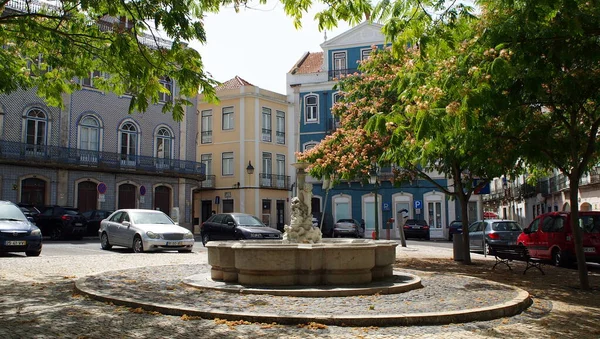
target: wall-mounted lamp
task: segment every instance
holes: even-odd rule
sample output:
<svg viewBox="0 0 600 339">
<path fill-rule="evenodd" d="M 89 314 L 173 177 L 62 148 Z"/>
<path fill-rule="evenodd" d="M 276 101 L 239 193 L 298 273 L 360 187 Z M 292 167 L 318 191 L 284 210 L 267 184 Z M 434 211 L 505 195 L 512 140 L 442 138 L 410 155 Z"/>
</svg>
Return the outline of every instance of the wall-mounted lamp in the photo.
<svg viewBox="0 0 600 339">
<path fill-rule="evenodd" d="M 233 184 L 233 188 L 240 188 L 240 182 L 236 182 L 238 183 Z"/>
<path fill-rule="evenodd" d="M 249 175 L 253 174 L 254 170 L 254 168 L 251 163 L 251 161 L 249 161 L 249 163 L 247 167 L 246 166 L 246 170 Z"/>
</svg>

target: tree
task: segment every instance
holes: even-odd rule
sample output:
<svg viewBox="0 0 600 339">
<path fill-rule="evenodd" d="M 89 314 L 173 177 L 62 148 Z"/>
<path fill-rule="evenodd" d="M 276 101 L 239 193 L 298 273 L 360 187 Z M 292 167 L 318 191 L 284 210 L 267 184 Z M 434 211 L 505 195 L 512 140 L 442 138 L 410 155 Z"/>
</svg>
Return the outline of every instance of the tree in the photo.
<svg viewBox="0 0 600 339">
<path fill-rule="evenodd" d="M 464 263 L 470 263 L 467 209 L 469 199 L 474 191 L 487 183 L 489 179 L 502 174 L 515 163 L 515 147 L 499 139 L 493 139 L 485 133 L 492 122 L 479 114 L 470 101 L 469 93 L 490 85 L 487 78 L 471 81 L 471 73 L 475 71 L 472 65 L 482 61 L 468 52 L 473 42 L 467 40 L 471 31 L 472 17 L 464 16 L 449 24 L 435 28 L 437 35 L 431 35 L 427 43 L 415 44 L 411 48 L 374 50 L 369 60 L 359 65 L 362 72 L 341 80 L 338 85 L 344 96 L 334 107 L 332 112 L 341 119 L 341 127 L 314 148 L 298 155 L 299 160 L 311 163 L 308 170 L 315 177 L 326 176 L 337 171 L 337 176 L 347 180 L 366 177 L 373 163 L 398 165 L 402 169 L 396 170 L 397 182 L 401 182 L 405 175 L 418 176 L 428 181 L 448 195 L 457 199 L 461 206 L 465 245 L 463 249 Z M 450 188 L 441 184 L 431 176 L 432 172 L 443 173 L 454 182 L 454 187 Z"/>
<path fill-rule="evenodd" d="M 481 106 L 485 114 L 496 117 L 497 122 L 510 136 L 511 142 L 521 145 L 521 153 L 528 166 L 540 169 L 558 169 L 569 178 L 570 185 L 571 225 L 578 225 L 578 199 L 579 179 L 593 166 L 597 166 L 600 156 L 599 130 L 600 122 L 600 46 L 598 42 L 600 22 L 599 1 L 544 0 L 534 1 L 507 0 L 503 1 L 482 1 L 481 46 L 480 54 L 488 54 L 487 64 L 477 76 L 492 78 L 491 87 L 479 93 L 481 97 L 488 99 L 486 104 Z M 582 289 L 590 289 L 582 242 L 582 228 L 573 227 L 580 282 Z M 489 53 L 489 47 L 497 46 L 498 53 Z"/>
<path fill-rule="evenodd" d="M 71 92 L 80 88 L 79 84 L 73 81 L 75 77 L 86 78 L 95 70 L 94 85 L 99 89 L 132 96 L 130 110 L 144 112 L 150 103 L 159 102 L 159 92 L 169 93 L 169 89 L 161 84 L 161 78 L 166 77 L 175 80 L 180 90 L 180 96 L 163 106 L 163 113 L 172 113 L 175 120 L 181 120 L 183 116 L 183 107 L 189 103 L 187 98 L 195 97 L 200 88 L 208 98 L 214 98 L 214 87 L 217 83 L 205 74 L 200 56 L 197 51 L 186 47 L 185 42 L 191 40 L 206 41 L 203 25 L 199 19 L 204 11 L 217 10 L 218 4 L 211 1 L 200 3 L 183 0 L 157 0 L 123 1 L 91 0 L 83 1 L 61 0 L 56 7 L 43 2 L 3 0 L 0 9 L 0 41 L 4 47 L 0 52 L 0 93 L 9 93 L 19 88 L 37 88 L 37 93 L 51 105 L 62 106 L 62 94 Z M 170 41 L 159 38 L 160 29 Z"/>
</svg>

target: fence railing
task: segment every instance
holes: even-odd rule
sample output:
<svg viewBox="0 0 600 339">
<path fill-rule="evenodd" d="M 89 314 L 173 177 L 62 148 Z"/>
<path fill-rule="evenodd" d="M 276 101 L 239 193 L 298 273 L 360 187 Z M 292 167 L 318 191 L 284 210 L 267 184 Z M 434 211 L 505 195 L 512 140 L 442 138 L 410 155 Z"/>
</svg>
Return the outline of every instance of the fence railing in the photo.
<svg viewBox="0 0 600 339">
<path fill-rule="evenodd" d="M 264 173 L 260 173 L 259 184 L 260 188 L 271 188 L 276 189 L 291 190 L 290 181 L 290 176 Z"/>
<path fill-rule="evenodd" d="M 21 163 L 28 165 L 32 163 L 50 167 L 91 170 L 96 169 L 108 172 L 123 172 L 136 171 L 177 176 L 184 176 L 200 180 L 205 180 L 205 165 L 199 162 L 183 160 L 125 154 L 78 149 L 47 145 L 38 145 L 0 140 L 0 162 Z"/>
</svg>

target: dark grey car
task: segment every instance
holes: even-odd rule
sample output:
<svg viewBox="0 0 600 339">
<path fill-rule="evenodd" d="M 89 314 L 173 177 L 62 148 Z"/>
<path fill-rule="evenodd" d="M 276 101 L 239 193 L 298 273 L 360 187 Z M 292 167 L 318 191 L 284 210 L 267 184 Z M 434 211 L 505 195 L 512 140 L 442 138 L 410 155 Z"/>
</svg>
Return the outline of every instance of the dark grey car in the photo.
<svg viewBox="0 0 600 339">
<path fill-rule="evenodd" d="M 254 239 L 282 239 L 282 233 L 278 230 L 267 226 L 253 215 L 242 213 L 222 213 L 213 215 L 202 224 L 201 231 L 202 242 L 205 246 L 207 242 L 215 240 L 231 240 Z"/>
<path fill-rule="evenodd" d="M 522 227 L 516 222 L 511 220 L 493 219 L 487 219 L 474 222 L 469 226 L 469 232 L 470 250 L 480 252 L 489 253 L 487 246 L 489 244 L 515 245 L 518 237 L 522 232 Z"/>
<path fill-rule="evenodd" d="M 333 232 L 333 236 L 336 237 L 346 236 L 350 236 L 358 238 L 363 238 L 365 231 L 364 226 L 362 226 L 360 222 L 354 219 L 339 219 L 334 225 Z"/>
</svg>

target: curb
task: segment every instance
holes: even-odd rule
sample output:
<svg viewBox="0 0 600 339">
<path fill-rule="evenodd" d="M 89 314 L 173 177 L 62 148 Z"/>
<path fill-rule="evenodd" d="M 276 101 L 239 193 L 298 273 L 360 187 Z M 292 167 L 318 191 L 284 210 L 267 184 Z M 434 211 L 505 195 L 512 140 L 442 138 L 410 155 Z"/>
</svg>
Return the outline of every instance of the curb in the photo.
<svg viewBox="0 0 600 339">
<path fill-rule="evenodd" d="M 359 327 L 376 326 L 380 327 L 389 326 L 443 325 L 454 323 L 460 323 L 476 321 L 484 321 L 517 315 L 529 307 L 533 302 L 528 292 L 509 285 L 497 283 L 496 284 L 518 291 L 518 295 L 513 299 L 503 303 L 487 307 L 445 312 L 410 313 L 378 315 L 335 315 L 309 314 L 289 316 L 283 316 L 273 313 L 227 312 L 210 308 L 204 309 L 180 307 L 176 305 L 157 303 L 127 298 L 116 298 L 107 293 L 90 288 L 86 283 L 86 278 L 80 278 L 75 283 L 75 290 L 80 293 L 98 301 L 109 302 L 115 305 L 137 308 L 141 308 L 147 311 L 176 316 L 196 316 L 207 319 L 213 319 L 217 318 L 231 321 L 242 320 L 261 323 L 277 323 L 285 325 L 303 324 L 313 322 L 333 326 L 352 326 Z"/>
</svg>

